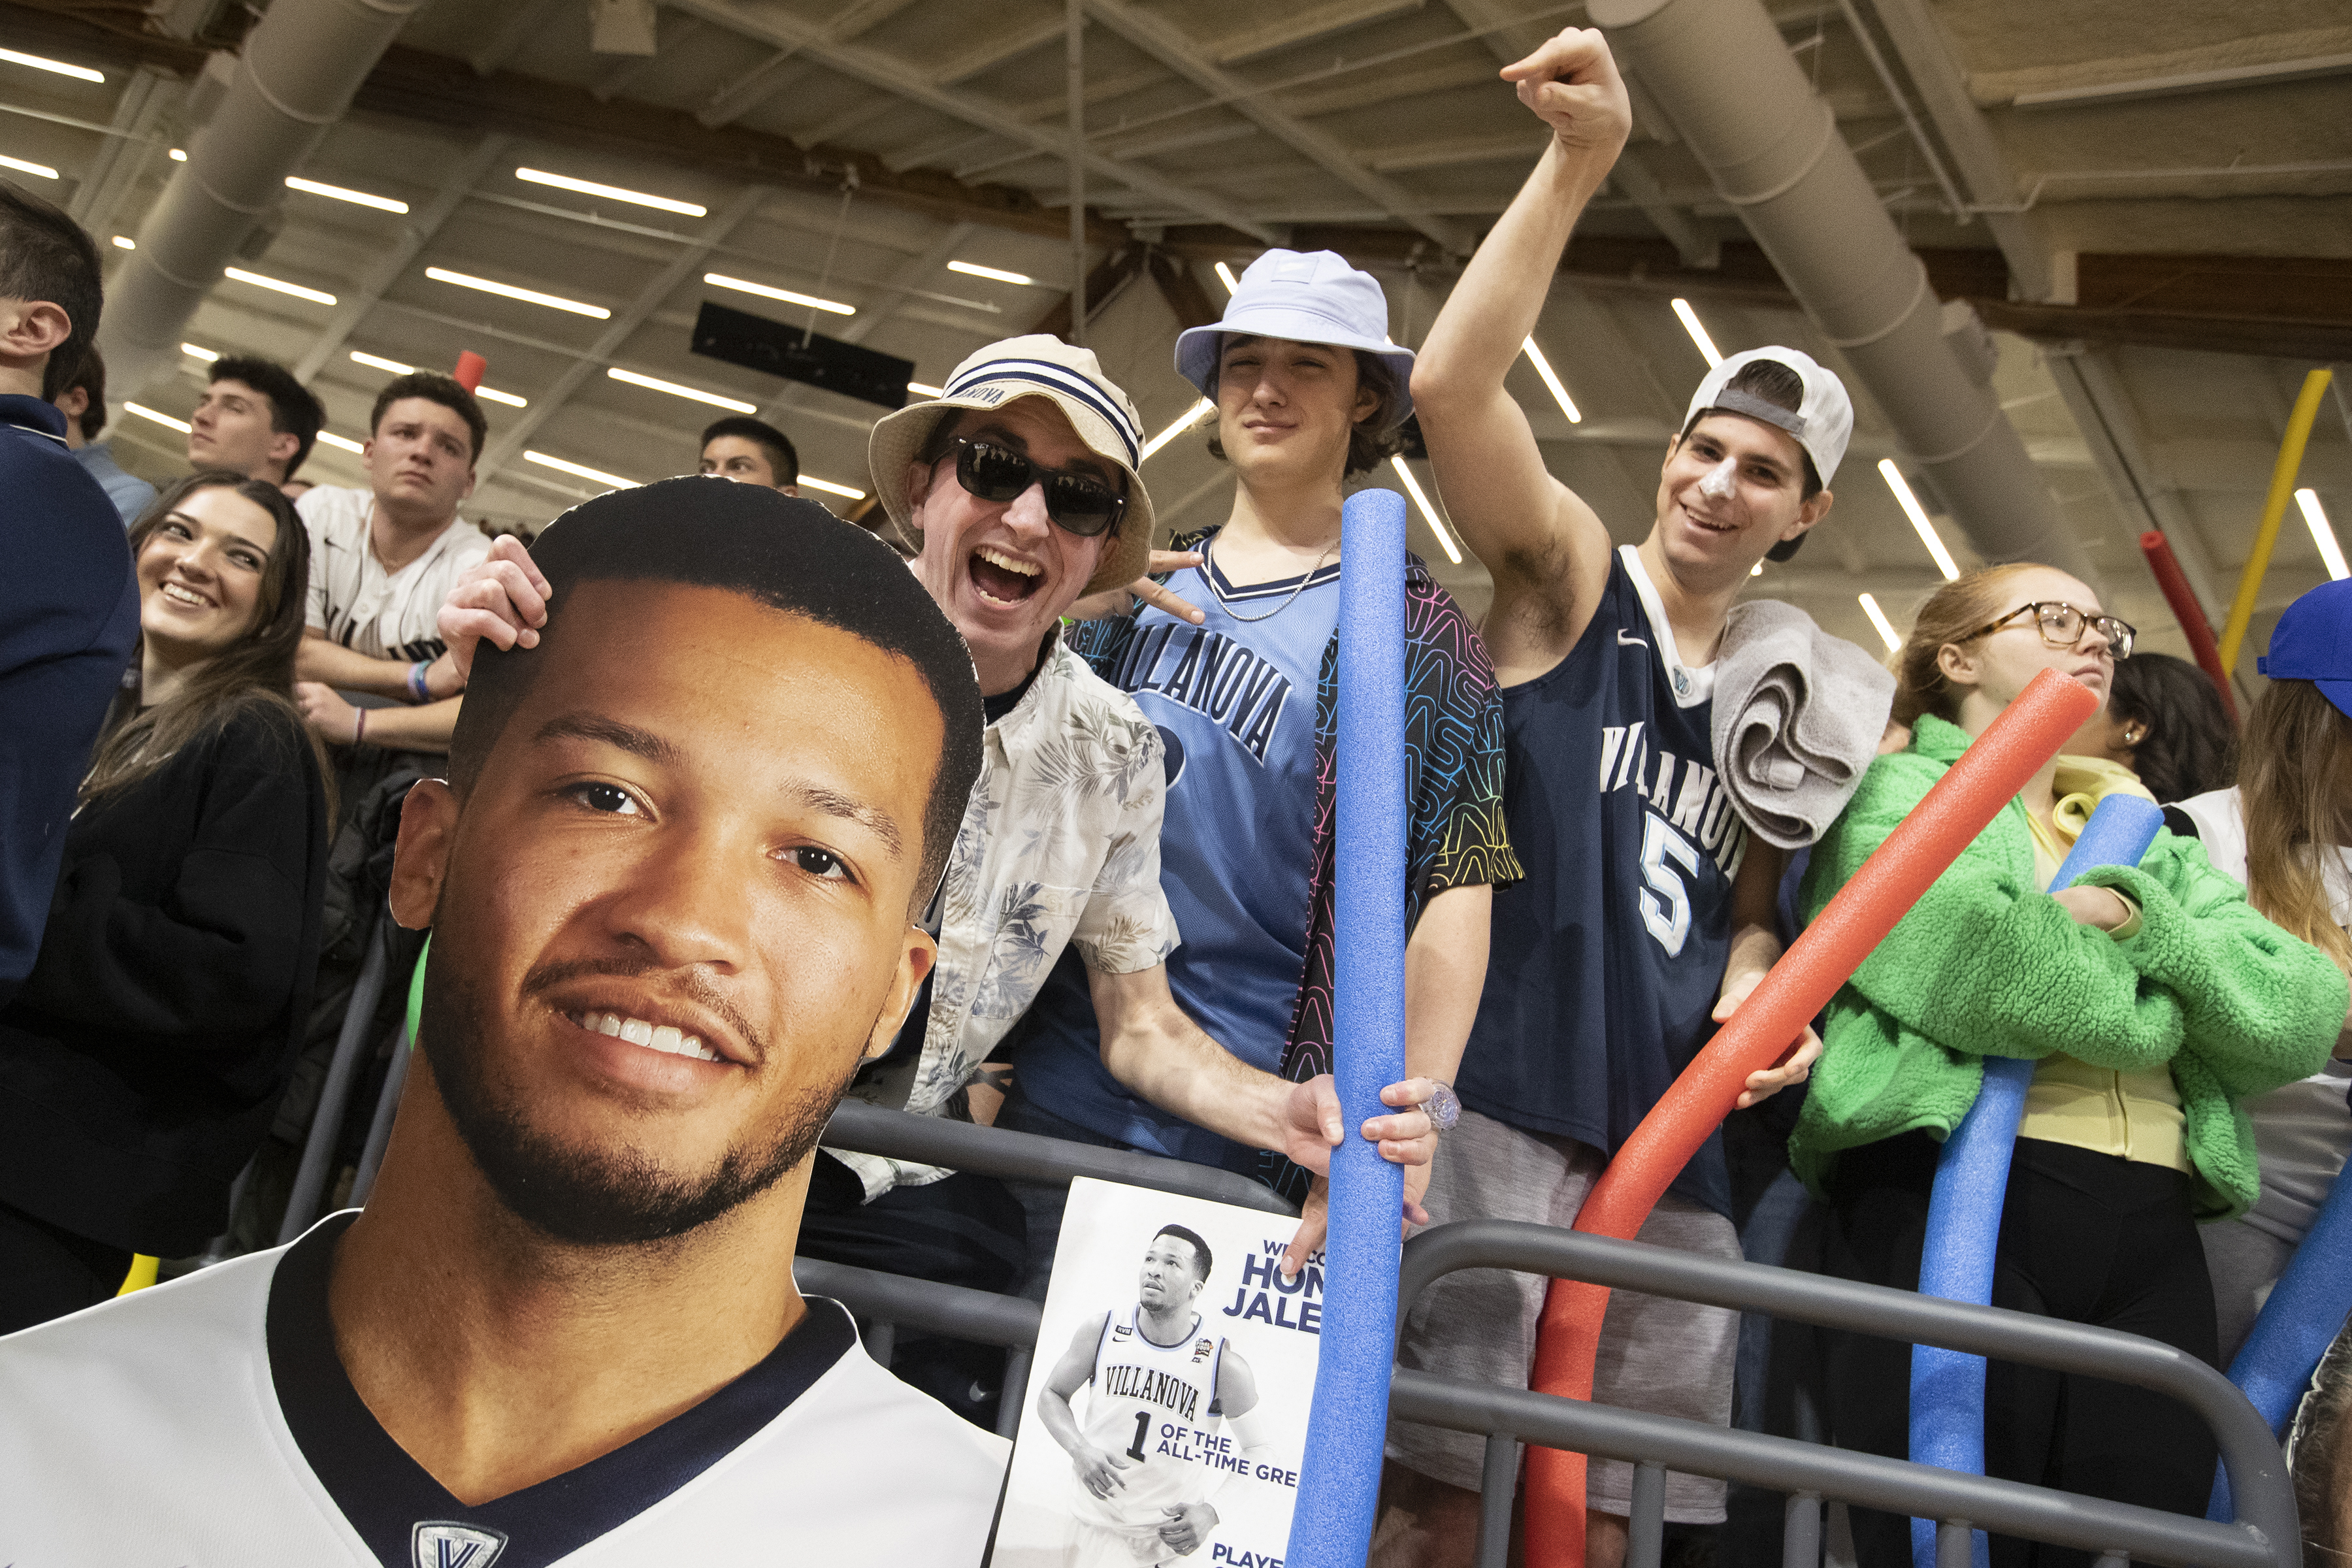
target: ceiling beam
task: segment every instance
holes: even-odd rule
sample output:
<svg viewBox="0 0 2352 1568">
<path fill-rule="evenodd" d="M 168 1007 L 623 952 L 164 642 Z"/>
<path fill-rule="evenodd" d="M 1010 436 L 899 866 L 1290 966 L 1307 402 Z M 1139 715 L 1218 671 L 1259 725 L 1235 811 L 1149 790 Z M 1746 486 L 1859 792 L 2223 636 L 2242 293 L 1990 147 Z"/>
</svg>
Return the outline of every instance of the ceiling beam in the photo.
<svg viewBox="0 0 2352 1568">
<path fill-rule="evenodd" d="M 68 208 L 68 215 L 100 238 L 111 232 L 114 213 L 130 188 L 144 172 L 157 151 L 153 142 L 167 106 L 181 102 L 182 94 L 168 74 L 159 67 L 143 63 L 132 69 L 108 123 L 119 135 L 104 136 Z"/>
<path fill-rule="evenodd" d="M 713 248 L 721 244 L 734 228 L 755 213 L 770 193 L 761 185 L 746 186 L 713 215 L 694 245 L 681 251 L 607 323 L 583 358 L 573 361 L 492 443 L 478 467 L 483 480 L 495 479 L 537 428 L 560 410 L 586 378 L 615 355 L 634 332 L 699 268 Z"/>
<path fill-rule="evenodd" d="M 669 51 L 674 51 L 689 41 L 706 26 L 698 19 L 664 13 L 657 17 L 656 53 L 626 58 L 611 67 L 588 90 L 602 102 L 624 94 L 643 79 Z"/>
<path fill-rule="evenodd" d="M 1124 0 L 1086 0 L 1087 12 L 1126 40 L 1280 140 L 1326 172 L 1379 205 L 1381 208 L 1456 254 L 1466 254 L 1474 242 L 1468 226 L 1433 213 L 1417 194 L 1362 165 L 1339 139 L 1274 105 L 1247 81 L 1228 72 L 1171 21 Z M 1263 224 L 1219 218 L 1246 231 L 1267 233 Z M 1152 195 L 1126 167 L 1128 183 Z"/>
<path fill-rule="evenodd" d="M 338 353 L 371 310 L 451 217 L 468 195 L 512 145 L 511 138 L 496 132 L 481 137 L 472 152 L 462 158 L 430 202 L 408 216 L 393 248 L 382 254 L 355 288 L 344 292 L 315 342 L 292 369 L 297 380 L 308 384 Z"/>
<path fill-rule="evenodd" d="M 1345 31 L 1422 9 L 1423 0 L 1333 0 L 1293 11 L 1277 20 L 1222 39 L 1211 46 L 1211 56 L 1219 66 L 1235 66 L 1341 31 Z"/>
<path fill-rule="evenodd" d="M 478 48 L 466 59 L 477 76 L 488 77 L 501 68 L 530 39 L 549 23 L 561 0 L 511 0 L 502 17 Z"/>
<path fill-rule="evenodd" d="M 885 283 L 889 291 L 881 303 L 863 310 L 833 335 L 845 342 L 858 344 L 892 318 L 902 313 L 904 304 L 951 259 L 972 232 L 974 225 L 958 223 L 945 231 L 923 252 L 899 264 Z M 806 412 L 810 395 L 817 389 L 789 382 L 761 412 L 758 417 L 773 424 L 785 416 Z"/>
<path fill-rule="evenodd" d="M 1044 208 L 1030 193 L 1002 185 L 963 184 L 934 171 L 893 172 L 870 154 L 823 145 L 803 148 L 790 138 L 734 125 L 714 129 L 701 125 L 690 113 L 621 98 L 604 103 L 586 89 L 505 71 L 478 79 L 462 60 L 394 46 L 359 90 L 354 107 L 364 111 L 464 128 L 470 132 L 495 129 L 551 143 L 756 181 L 780 189 L 837 195 L 849 171 L 855 170 L 861 199 L 950 222 L 975 222 L 1024 233 L 1066 237 L 1066 217 Z M 1117 243 L 1127 236 L 1123 226 L 1095 220 L 1096 243 Z"/>
<path fill-rule="evenodd" d="M 799 48 L 816 60 L 874 89 L 1042 151 L 1066 155 L 1066 137 L 1025 123 L 990 100 L 928 82 L 908 63 L 874 48 L 835 40 L 828 31 L 779 8 L 753 5 L 751 0 L 682 0 L 679 8 L 750 38 Z M 1129 186 L 1215 221 L 1256 233 L 1271 243 L 1273 233 L 1221 196 L 1169 181 L 1151 172 L 1120 164 L 1097 153 L 1082 155 L 1088 172 L 1115 187 Z M 896 174 L 875 167 L 900 181 L 916 177 L 914 173 Z"/>
</svg>

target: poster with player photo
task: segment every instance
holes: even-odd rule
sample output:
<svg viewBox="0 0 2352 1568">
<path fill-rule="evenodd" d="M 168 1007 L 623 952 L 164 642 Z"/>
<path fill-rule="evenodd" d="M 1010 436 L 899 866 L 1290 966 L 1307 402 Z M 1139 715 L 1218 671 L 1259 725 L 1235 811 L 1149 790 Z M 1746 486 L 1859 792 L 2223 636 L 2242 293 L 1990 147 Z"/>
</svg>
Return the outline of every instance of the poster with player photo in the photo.
<svg viewBox="0 0 2352 1568">
<path fill-rule="evenodd" d="M 1254 1210 L 1082 1178 L 1071 1189 L 992 1559 L 992 1568 L 1146 1568 L 1180 1563 L 1205 1568 L 1278 1568 L 1288 1537 L 1315 1378 L 1325 1286 L 1321 1253 L 1287 1281 L 1278 1266 L 1296 1223 Z"/>
</svg>

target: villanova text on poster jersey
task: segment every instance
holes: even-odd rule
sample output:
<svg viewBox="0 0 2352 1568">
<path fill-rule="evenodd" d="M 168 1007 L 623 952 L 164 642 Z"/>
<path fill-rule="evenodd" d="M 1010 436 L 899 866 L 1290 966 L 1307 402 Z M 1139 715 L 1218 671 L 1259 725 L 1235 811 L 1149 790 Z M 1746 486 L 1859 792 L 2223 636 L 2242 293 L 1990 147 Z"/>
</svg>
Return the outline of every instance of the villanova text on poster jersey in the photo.
<svg viewBox="0 0 2352 1568">
<path fill-rule="evenodd" d="M 1292 681 L 1278 667 L 1232 637 L 1209 627 L 1170 621 L 1138 633 L 1108 675 L 1111 684 L 1131 694 L 1153 693 L 1201 713 L 1230 733 L 1259 765 L 1265 765 L 1268 745 L 1293 692 Z"/>
</svg>

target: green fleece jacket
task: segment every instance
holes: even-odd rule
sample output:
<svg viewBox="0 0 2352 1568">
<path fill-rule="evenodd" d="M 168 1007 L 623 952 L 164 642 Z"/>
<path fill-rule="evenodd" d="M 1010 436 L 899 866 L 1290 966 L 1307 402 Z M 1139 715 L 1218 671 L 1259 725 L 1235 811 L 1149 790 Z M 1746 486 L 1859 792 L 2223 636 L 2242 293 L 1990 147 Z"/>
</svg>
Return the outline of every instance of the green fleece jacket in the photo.
<svg viewBox="0 0 2352 1568">
<path fill-rule="evenodd" d="M 1790 1147 L 1792 1168 L 1818 1194 L 1838 1152 L 1924 1127 L 1940 1141 L 1961 1121 L 1979 1093 L 1985 1055 L 2036 1059 L 2061 1051 L 2096 1067 L 2132 1071 L 2168 1065 L 2181 1097 L 2199 1218 L 2218 1219 L 2244 1212 L 2259 1193 L 2257 1154 L 2242 1100 L 2319 1071 L 2346 1017 L 2347 982 L 2322 952 L 2277 929 L 2249 905 L 2237 881 L 2211 868 L 2198 843 L 2161 832 L 2138 868 L 2095 869 L 2074 884 L 2112 886 L 2141 905 L 2143 931 L 2124 942 L 2076 922 L 2037 886 L 2033 845 L 2024 807 L 2012 799 L 1877 946 L 1830 1004 L 1822 1052 Z M 1968 747 L 1969 736 L 1955 725 L 1923 716 L 1908 750 L 1876 759 L 1845 811 L 1815 847 L 1801 893 L 1808 919 L 1818 912 Z"/>
</svg>

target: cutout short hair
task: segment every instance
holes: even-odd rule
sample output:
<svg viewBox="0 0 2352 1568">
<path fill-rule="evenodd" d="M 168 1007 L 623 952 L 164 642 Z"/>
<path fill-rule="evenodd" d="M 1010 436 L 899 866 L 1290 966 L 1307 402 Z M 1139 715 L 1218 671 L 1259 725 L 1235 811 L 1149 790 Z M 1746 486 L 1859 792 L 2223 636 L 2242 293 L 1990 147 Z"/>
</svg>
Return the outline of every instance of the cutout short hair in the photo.
<svg viewBox="0 0 2352 1568">
<path fill-rule="evenodd" d="M 419 397 L 440 405 L 458 414 L 467 426 L 471 438 L 471 459 L 478 462 L 487 440 L 488 423 L 475 396 L 452 376 L 436 372 L 419 370 L 397 377 L 380 391 L 372 410 L 368 428 L 373 439 L 391 406 L 398 401 Z"/>
<path fill-rule="evenodd" d="M 89 235 L 63 210 L 10 180 L 0 179 L 0 298 L 54 303 L 67 314 L 70 324 L 68 336 L 47 358 L 39 395 L 52 403 L 73 380 L 96 337 L 103 302 L 102 272 L 99 253 Z"/>
<path fill-rule="evenodd" d="M 1203 1238 L 1194 1231 L 1181 1225 L 1171 1223 L 1163 1226 L 1156 1232 L 1152 1239 L 1156 1242 L 1160 1237 L 1173 1237 L 1189 1244 L 1195 1251 L 1198 1262 L 1198 1279 L 1204 1283 L 1213 1271 L 1213 1260 L 1211 1249 Z"/>
<path fill-rule="evenodd" d="M 799 471 L 796 449 L 787 437 L 773 426 L 751 416 L 732 416 L 713 422 L 701 434 L 698 453 L 716 439 L 727 436 L 748 440 L 761 447 L 781 486 L 797 484 Z"/>
<path fill-rule="evenodd" d="M 312 450 L 325 417 L 322 403 L 282 364 L 256 356 L 230 355 L 213 362 L 208 371 L 208 385 L 226 380 L 237 381 L 261 395 L 270 407 L 272 433 L 296 435 L 299 445 L 285 469 L 285 478 L 290 481 Z"/>
<path fill-rule="evenodd" d="M 927 903 L 941 874 L 981 764 L 985 723 L 975 667 L 961 637 L 903 563 L 875 537 L 810 500 L 706 476 L 686 476 L 600 496 L 557 517 L 533 542 L 531 556 L 554 590 L 547 629 L 551 633 L 583 583 L 601 581 L 672 584 L 723 589 L 853 635 L 916 668 L 942 715 L 943 739 L 925 814 L 915 903 Z M 544 648 L 499 651 L 486 642 L 480 647 L 449 748 L 450 782 L 462 794 L 471 789 L 497 741 L 547 660 Z"/>
</svg>

